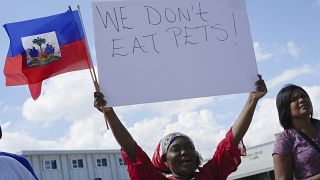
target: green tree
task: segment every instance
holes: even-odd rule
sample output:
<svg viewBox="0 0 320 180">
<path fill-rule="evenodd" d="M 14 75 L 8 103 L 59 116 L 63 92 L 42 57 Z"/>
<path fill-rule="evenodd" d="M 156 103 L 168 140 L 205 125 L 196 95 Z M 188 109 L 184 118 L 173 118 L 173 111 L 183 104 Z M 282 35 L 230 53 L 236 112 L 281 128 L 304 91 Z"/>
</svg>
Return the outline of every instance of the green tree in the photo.
<svg viewBox="0 0 320 180">
<path fill-rule="evenodd" d="M 40 48 L 41 54 L 43 52 L 42 48 L 42 44 L 45 44 L 46 43 L 46 39 L 38 37 L 32 41 L 32 43 L 38 45 Z"/>
</svg>

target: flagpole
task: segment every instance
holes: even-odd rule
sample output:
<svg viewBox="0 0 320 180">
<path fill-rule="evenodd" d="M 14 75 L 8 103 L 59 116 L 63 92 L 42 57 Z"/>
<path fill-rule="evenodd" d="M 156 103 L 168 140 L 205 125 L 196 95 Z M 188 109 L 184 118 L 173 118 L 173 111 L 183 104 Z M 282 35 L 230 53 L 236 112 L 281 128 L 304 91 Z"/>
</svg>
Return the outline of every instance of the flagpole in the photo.
<svg viewBox="0 0 320 180">
<path fill-rule="evenodd" d="M 96 91 L 99 92 L 100 92 L 100 89 L 96 74 L 94 68 L 92 60 L 92 57 L 88 47 L 89 47 L 85 30 L 85 26 L 84 28 L 82 17 L 81 14 L 80 5 L 77 6 L 77 7 L 79 11 L 79 14 L 82 27 L 84 32 L 84 36 L 86 44 L 85 43 L 86 47 L 86 50 L 89 57 L 90 62 L 87 61 L 89 66 L 90 67 L 91 67 L 90 64 L 91 62 L 92 68 L 89 68 L 90 74 Z M 105 121 L 107 129 L 109 129 L 108 120 L 105 109 L 102 106 L 101 108 L 103 111 Z"/>
</svg>

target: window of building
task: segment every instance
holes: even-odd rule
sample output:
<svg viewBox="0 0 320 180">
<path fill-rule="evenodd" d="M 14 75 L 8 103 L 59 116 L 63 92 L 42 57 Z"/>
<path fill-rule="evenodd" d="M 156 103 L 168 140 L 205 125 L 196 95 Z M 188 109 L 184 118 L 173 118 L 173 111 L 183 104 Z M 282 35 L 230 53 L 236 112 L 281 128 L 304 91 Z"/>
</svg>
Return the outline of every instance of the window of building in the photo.
<svg viewBox="0 0 320 180">
<path fill-rule="evenodd" d="M 119 165 L 127 165 L 127 163 L 121 158 L 117 159 L 119 160 Z"/>
<path fill-rule="evenodd" d="M 72 168 L 84 168 L 83 159 L 73 159 L 72 162 Z"/>
<path fill-rule="evenodd" d="M 266 172 L 257 174 L 254 175 L 241 178 L 237 179 L 240 180 L 275 180 L 275 178 L 274 171 L 268 171 L 270 172 Z"/>
<path fill-rule="evenodd" d="M 99 167 L 103 167 L 108 166 L 107 161 L 107 159 L 105 158 L 97 158 L 96 161 L 96 166 Z"/>
<path fill-rule="evenodd" d="M 57 161 L 53 159 L 48 160 L 47 158 L 47 160 L 43 160 L 43 165 L 45 170 L 51 170 L 58 169 L 57 166 Z"/>
</svg>

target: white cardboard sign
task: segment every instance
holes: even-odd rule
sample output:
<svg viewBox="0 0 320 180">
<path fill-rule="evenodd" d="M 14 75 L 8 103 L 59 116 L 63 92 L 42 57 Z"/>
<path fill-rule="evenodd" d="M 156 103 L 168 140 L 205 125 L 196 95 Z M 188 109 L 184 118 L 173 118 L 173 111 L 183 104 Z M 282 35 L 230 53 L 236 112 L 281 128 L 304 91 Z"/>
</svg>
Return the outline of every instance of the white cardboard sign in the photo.
<svg viewBox="0 0 320 180">
<path fill-rule="evenodd" d="M 98 66 L 100 87 L 105 96 L 109 106 L 118 106 L 180 99 L 248 92 L 254 90 L 254 83 L 257 79 L 257 68 L 244 0 L 169 0 L 141 1 L 102 1 L 92 2 L 96 54 Z"/>
</svg>

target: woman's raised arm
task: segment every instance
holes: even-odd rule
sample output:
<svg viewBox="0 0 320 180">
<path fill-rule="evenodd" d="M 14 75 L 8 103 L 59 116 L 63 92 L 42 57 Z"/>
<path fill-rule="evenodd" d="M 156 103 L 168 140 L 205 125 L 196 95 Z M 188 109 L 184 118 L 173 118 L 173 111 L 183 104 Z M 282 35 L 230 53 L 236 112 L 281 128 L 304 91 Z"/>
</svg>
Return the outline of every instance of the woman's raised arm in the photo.
<svg viewBox="0 0 320 180">
<path fill-rule="evenodd" d="M 255 83 L 256 87 L 256 91 L 249 94 L 246 104 L 245 104 L 241 113 L 235 122 L 232 127 L 233 136 L 236 144 L 240 144 L 239 143 L 242 139 L 247 131 L 252 120 L 253 116 L 258 100 L 264 96 L 267 92 L 267 88 L 260 74 L 259 76 L 258 74 L 259 80 Z"/>
<path fill-rule="evenodd" d="M 135 150 L 136 142 L 128 131 L 124 126 L 117 116 L 112 107 L 106 107 L 106 101 L 104 100 L 104 96 L 103 94 L 99 92 L 95 92 L 94 95 L 95 99 L 94 101 L 94 105 L 99 111 L 104 112 L 107 118 L 108 123 L 115 138 L 118 143 L 121 147 L 127 154 L 130 158 L 130 159 L 134 159 L 135 157 Z"/>
</svg>

